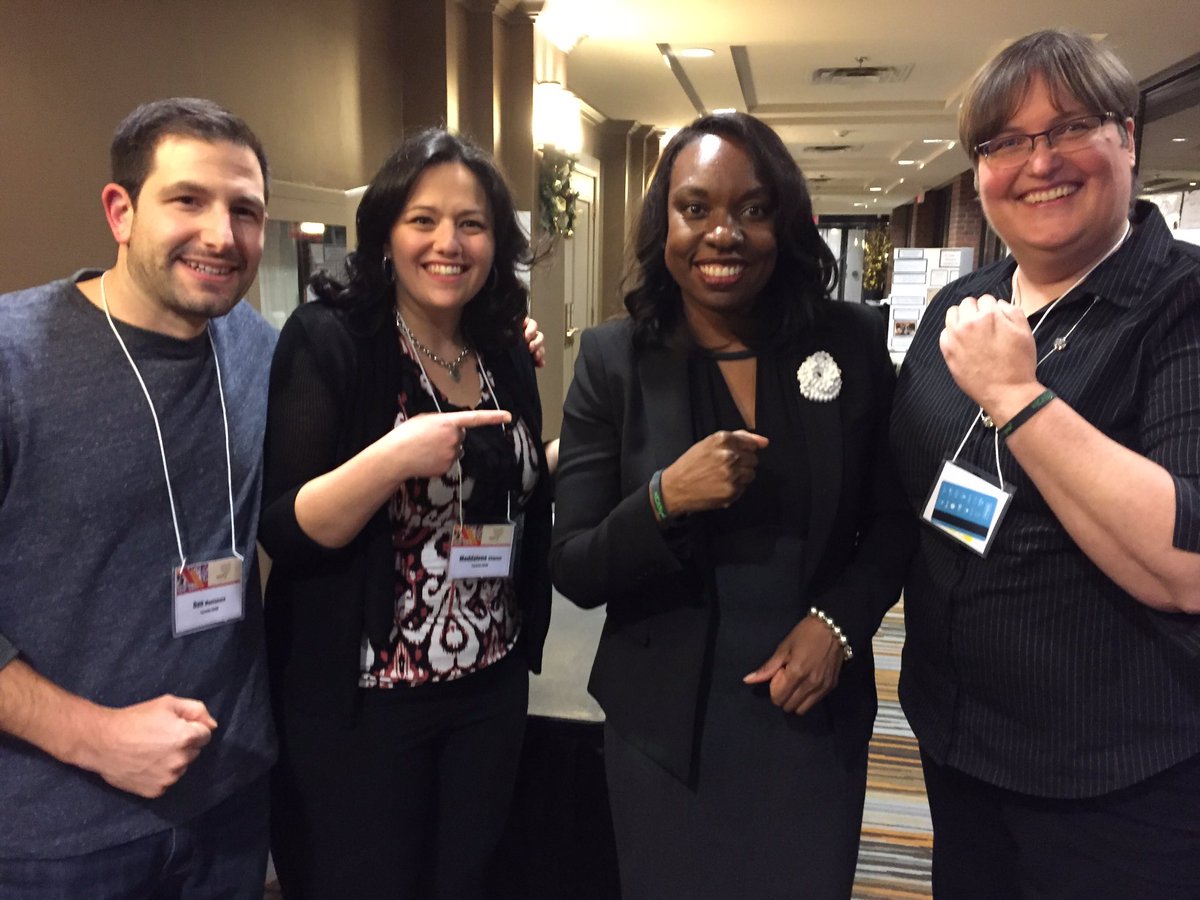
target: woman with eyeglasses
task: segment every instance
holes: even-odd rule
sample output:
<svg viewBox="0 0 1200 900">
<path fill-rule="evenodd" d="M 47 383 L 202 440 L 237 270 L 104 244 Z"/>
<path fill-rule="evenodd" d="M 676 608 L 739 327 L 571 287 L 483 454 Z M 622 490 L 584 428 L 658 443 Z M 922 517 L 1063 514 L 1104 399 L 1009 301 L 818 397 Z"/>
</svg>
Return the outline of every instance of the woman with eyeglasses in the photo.
<svg viewBox="0 0 1200 900">
<path fill-rule="evenodd" d="M 948 286 L 933 300 L 902 367 L 890 433 L 908 498 L 926 522 L 905 592 L 907 634 L 900 686 L 901 702 L 920 743 L 934 830 L 935 897 L 1200 897 L 1200 388 L 1200 252 L 1173 239 L 1156 207 L 1134 199 L 1136 84 L 1114 54 L 1081 34 L 1056 29 L 1030 35 L 1007 48 L 976 77 L 960 112 L 960 137 L 970 153 L 985 216 L 1013 254 Z"/>
</svg>

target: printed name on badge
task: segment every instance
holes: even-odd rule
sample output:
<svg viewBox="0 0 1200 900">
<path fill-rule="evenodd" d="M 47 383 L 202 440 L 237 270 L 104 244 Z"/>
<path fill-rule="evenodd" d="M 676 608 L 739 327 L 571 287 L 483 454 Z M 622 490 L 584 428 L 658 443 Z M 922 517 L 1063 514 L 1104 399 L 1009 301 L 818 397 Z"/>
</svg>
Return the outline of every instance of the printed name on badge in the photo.
<svg viewBox="0 0 1200 900">
<path fill-rule="evenodd" d="M 173 568 L 174 589 L 173 634 L 177 637 L 193 633 L 242 619 L 244 614 L 242 584 L 242 561 L 235 556 Z"/>
<path fill-rule="evenodd" d="M 512 523 L 479 525 L 459 524 L 455 526 L 451 544 L 448 565 L 448 574 L 451 579 L 508 577 L 511 573 L 516 529 Z"/>
</svg>

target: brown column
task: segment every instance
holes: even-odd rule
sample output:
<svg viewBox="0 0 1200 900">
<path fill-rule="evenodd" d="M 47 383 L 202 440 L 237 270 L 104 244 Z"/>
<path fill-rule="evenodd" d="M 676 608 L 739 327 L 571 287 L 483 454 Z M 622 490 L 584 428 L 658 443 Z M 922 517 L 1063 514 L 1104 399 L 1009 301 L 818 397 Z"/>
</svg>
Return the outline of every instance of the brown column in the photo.
<svg viewBox="0 0 1200 900">
<path fill-rule="evenodd" d="M 498 108 L 496 89 L 500 79 L 500 70 L 498 66 L 496 32 L 499 24 L 493 12 L 496 0 L 462 0 L 461 15 L 460 53 L 457 58 L 459 101 L 459 130 L 468 135 L 488 152 L 495 152 L 497 144 Z"/>
<path fill-rule="evenodd" d="M 405 0 L 397 5 L 400 11 L 400 31 L 394 38 L 403 68 L 402 89 L 404 125 L 406 131 L 441 124 L 449 124 L 448 95 L 451 75 L 448 65 L 450 50 L 447 22 L 448 7 L 456 6 L 455 0 Z"/>
<path fill-rule="evenodd" d="M 628 207 L 628 194 L 627 183 L 630 166 L 629 143 L 636 123 L 629 120 L 607 120 L 595 129 L 595 154 L 600 161 L 600 202 L 602 210 L 600 311 L 602 318 L 607 318 L 620 312 L 623 308 L 621 287 L 624 265 L 625 249 L 632 222 Z"/>
</svg>

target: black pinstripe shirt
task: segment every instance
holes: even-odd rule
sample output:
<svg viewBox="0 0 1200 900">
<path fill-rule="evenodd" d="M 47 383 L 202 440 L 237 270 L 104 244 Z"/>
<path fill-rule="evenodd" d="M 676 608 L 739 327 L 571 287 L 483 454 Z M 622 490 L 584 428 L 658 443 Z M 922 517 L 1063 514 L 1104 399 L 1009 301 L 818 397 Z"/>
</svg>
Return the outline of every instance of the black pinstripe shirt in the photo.
<svg viewBox="0 0 1200 900">
<path fill-rule="evenodd" d="M 1079 550 L 1001 441 L 1000 461 L 1004 477 L 1018 492 L 985 560 L 925 525 L 905 590 L 906 634 L 900 689 L 901 702 L 923 749 L 937 761 L 999 786 L 1039 796 L 1088 797 L 1130 785 L 1200 752 L 1200 617 L 1160 614 L 1135 601 L 1109 579 Z M 1176 484 L 1175 547 L 1200 553 L 1200 250 L 1173 240 L 1157 208 L 1139 201 L 1131 238 L 1052 311 L 1035 334 L 1040 357 L 1078 321 L 1065 350 L 1054 353 L 1037 367 L 1039 380 L 1107 435 L 1168 469 Z M 904 486 L 914 507 L 923 506 L 943 459 L 953 454 L 978 409 L 954 384 L 938 347 L 939 326 L 949 305 L 986 293 L 1009 299 L 1014 262 L 1010 257 L 950 284 L 935 298 L 904 362 L 895 396 L 891 435 Z M 987 472 L 996 472 L 993 431 L 976 426 L 960 457 Z"/>
</svg>

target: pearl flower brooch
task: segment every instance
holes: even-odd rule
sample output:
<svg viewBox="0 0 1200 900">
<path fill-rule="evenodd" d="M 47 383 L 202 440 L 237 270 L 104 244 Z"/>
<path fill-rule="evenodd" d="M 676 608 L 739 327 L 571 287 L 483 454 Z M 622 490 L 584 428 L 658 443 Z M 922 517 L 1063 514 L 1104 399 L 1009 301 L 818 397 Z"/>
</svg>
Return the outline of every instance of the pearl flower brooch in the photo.
<svg viewBox="0 0 1200 900">
<path fill-rule="evenodd" d="M 834 359 L 828 352 L 822 350 L 811 354 L 800 366 L 797 371 L 797 379 L 802 396 L 810 401 L 819 402 L 828 402 L 833 400 L 839 395 L 842 384 L 841 371 Z"/>
</svg>

